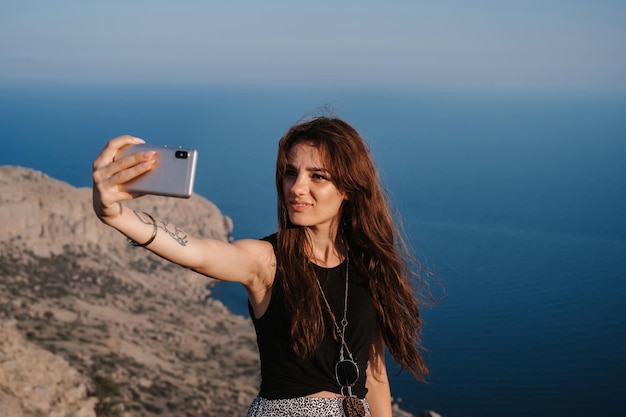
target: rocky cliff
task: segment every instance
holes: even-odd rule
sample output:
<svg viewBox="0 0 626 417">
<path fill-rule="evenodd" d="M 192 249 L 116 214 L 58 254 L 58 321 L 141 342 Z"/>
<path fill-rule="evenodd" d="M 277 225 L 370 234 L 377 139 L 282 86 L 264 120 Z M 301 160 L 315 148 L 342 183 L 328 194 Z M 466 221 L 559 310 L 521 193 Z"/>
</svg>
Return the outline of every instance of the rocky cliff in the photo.
<svg viewBox="0 0 626 417">
<path fill-rule="evenodd" d="M 33 170 L 5 166 L 0 169 L 0 318 L 3 322 L 0 356 L 0 395 L 2 406 L 13 411 L 0 410 L 1 416 L 54 416 L 79 415 L 77 411 L 90 406 L 94 416 L 210 416 L 243 415 L 258 387 L 258 362 L 254 333 L 249 320 L 233 315 L 220 302 L 210 298 L 210 279 L 164 261 L 146 250 L 127 245 L 122 235 L 100 223 L 91 210 L 91 189 L 78 189 Z M 135 208 L 146 210 L 161 218 L 173 219 L 189 233 L 228 240 L 232 228 L 230 220 L 208 201 L 195 195 L 189 200 L 147 196 L 134 202 Z"/>
<path fill-rule="evenodd" d="M 62 417 L 243 416 L 259 387 L 259 368 L 254 331 L 250 320 L 232 314 L 209 293 L 213 280 L 167 262 L 145 250 L 127 245 L 122 235 L 100 223 L 91 210 L 91 189 L 76 188 L 30 169 L 2 166 L 0 170 L 0 417 Z M 189 200 L 146 196 L 132 203 L 133 208 L 147 211 L 160 218 L 173 220 L 188 233 L 229 241 L 233 223 L 208 201 L 194 194 Z M 394 416 L 406 415 L 395 407 Z"/>
</svg>

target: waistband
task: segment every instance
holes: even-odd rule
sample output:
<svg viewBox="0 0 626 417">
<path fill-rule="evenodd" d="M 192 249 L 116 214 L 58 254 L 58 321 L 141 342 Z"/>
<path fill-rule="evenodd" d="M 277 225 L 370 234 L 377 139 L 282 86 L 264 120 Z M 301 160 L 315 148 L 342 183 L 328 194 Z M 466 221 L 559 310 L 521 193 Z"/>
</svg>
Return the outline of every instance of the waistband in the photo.
<svg viewBox="0 0 626 417">
<path fill-rule="evenodd" d="M 301 397 L 287 399 L 281 399 L 271 400 L 258 396 L 253 401 L 248 411 L 247 417 L 271 417 L 282 416 L 305 417 L 344 417 L 342 406 L 343 397 L 333 398 Z M 365 410 L 365 417 L 371 417 L 368 402 L 364 399 L 357 399 L 362 402 Z"/>
</svg>

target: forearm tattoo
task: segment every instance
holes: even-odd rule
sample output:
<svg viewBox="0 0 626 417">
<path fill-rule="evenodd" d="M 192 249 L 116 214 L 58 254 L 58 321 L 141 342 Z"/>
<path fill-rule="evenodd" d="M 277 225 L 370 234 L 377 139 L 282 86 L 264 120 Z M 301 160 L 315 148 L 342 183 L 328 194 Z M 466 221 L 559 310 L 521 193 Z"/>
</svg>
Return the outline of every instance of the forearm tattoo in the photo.
<svg viewBox="0 0 626 417">
<path fill-rule="evenodd" d="M 188 236 L 186 232 L 175 225 L 171 224 L 170 226 L 169 222 L 159 219 L 155 218 L 155 222 L 158 228 L 162 230 L 169 236 L 182 246 L 186 246 L 188 243 Z M 140 211 L 133 210 L 134 213 L 141 222 L 147 225 L 151 225 L 152 224 L 151 220 L 145 218 Z"/>
<path fill-rule="evenodd" d="M 157 223 L 158 227 L 162 228 L 165 232 L 182 246 L 186 246 L 188 242 L 188 236 L 186 232 L 175 225 L 171 225 L 174 229 L 173 231 L 168 228 L 168 222 L 162 220 Z"/>
</svg>

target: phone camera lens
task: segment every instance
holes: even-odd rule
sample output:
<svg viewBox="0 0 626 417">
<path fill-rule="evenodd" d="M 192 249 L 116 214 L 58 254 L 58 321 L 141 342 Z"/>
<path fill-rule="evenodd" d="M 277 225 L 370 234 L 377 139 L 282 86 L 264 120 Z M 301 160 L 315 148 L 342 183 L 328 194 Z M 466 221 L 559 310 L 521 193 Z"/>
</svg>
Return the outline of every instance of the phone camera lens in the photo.
<svg viewBox="0 0 626 417">
<path fill-rule="evenodd" d="M 180 151 L 180 150 L 175 152 L 175 157 L 179 159 L 187 159 L 188 157 L 188 152 L 186 151 Z"/>
</svg>

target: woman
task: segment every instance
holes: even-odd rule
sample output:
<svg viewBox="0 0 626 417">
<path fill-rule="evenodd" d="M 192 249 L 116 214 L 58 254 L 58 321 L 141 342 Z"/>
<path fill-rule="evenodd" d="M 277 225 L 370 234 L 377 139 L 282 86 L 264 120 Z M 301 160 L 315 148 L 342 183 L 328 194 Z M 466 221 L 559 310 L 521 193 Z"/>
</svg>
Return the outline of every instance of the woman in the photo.
<svg viewBox="0 0 626 417">
<path fill-rule="evenodd" d="M 292 126 L 280 141 L 276 169 L 276 183 L 278 195 L 278 231 L 262 240 L 246 239 L 231 243 L 191 237 L 180 239 L 180 229 L 174 236 L 162 221 L 124 207 L 121 203 L 136 197 L 123 189 L 124 183 L 150 170 L 154 166 L 156 155 L 152 152 L 140 153 L 114 160 L 119 148 L 144 141 L 124 135 L 110 141 L 94 162 L 94 210 L 102 221 L 160 256 L 205 275 L 222 280 L 241 283 L 247 291 L 251 316 L 255 326 L 261 359 L 261 390 L 249 409 L 249 416 L 290 415 L 313 416 L 370 415 L 376 417 L 391 416 L 391 397 L 384 356 L 385 346 L 400 365 L 421 380 L 428 372 L 420 354 L 421 322 L 412 277 L 420 277 L 411 271 L 407 262 L 411 258 L 390 213 L 367 146 L 356 130 L 340 119 L 320 117 Z"/>
</svg>

